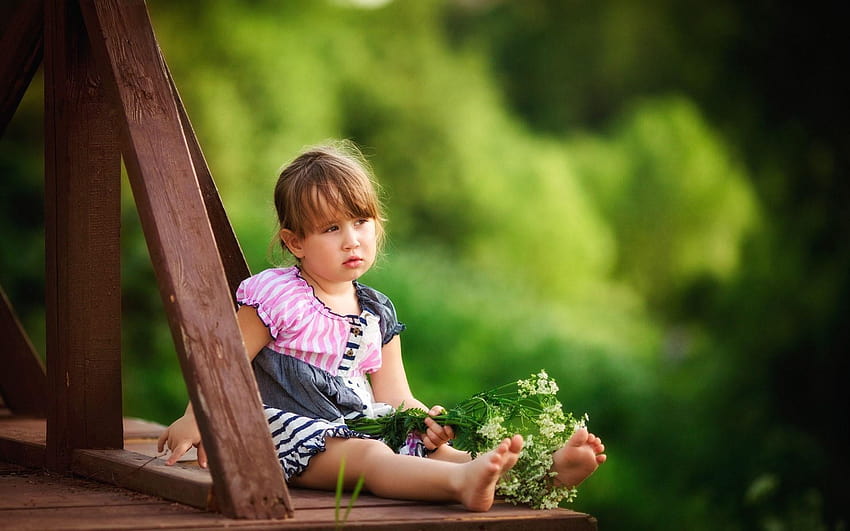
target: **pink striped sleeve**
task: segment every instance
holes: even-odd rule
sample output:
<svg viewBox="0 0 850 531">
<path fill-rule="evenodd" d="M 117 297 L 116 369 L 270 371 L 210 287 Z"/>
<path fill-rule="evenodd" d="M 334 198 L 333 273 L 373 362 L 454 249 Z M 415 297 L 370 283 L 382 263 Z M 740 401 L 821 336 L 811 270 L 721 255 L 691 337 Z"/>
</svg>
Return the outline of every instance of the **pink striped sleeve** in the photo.
<svg viewBox="0 0 850 531">
<path fill-rule="evenodd" d="M 346 318 L 332 313 L 316 298 L 312 289 L 299 275 L 297 268 L 268 269 L 243 281 L 237 291 L 237 300 L 239 304 L 255 307 L 260 318 L 268 327 L 273 338 L 272 348 L 278 352 L 292 356 L 335 374 L 344 351 L 349 327 Z"/>
<path fill-rule="evenodd" d="M 268 269 L 243 281 L 237 291 L 236 297 L 238 304 L 256 307 L 259 318 L 269 327 L 272 337 L 277 338 L 281 331 L 286 330 L 289 326 L 287 322 L 287 299 L 291 290 L 287 285 L 285 270 L 275 269 Z"/>
</svg>

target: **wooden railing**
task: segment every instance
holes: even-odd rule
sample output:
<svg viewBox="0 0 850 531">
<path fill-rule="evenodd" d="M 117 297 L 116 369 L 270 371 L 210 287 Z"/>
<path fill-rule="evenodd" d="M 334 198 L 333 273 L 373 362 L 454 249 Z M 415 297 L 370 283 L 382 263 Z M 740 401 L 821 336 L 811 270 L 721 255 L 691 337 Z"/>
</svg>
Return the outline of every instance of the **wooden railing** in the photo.
<svg viewBox="0 0 850 531">
<path fill-rule="evenodd" d="M 123 157 L 184 376 L 209 459 L 217 507 L 228 516 L 247 518 L 281 518 L 293 514 L 289 496 L 275 453 L 235 317 L 233 292 L 249 272 L 158 44 L 143 0 L 27 0 L 20 2 L 3 32 L 0 66 L 4 86 L 0 87 L 0 133 L 9 122 L 43 55 L 45 87 L 45 196 L 47 369 L 46 386 L 47 440 L 45 466 L 60 472 L 71 470 L 83 455 L 89 472 L 101 457 L 105 467 L 123 447 L 121 395 L 120 310 L 120 164 Z M 23 390 L 8 381 L 22 374 L 39 374 L 39 364 L 4 295 L 0 316 L 0 354 L 7 378 L 0 379 L 0 388 L 7 405 L 17 413 L 40 413 L 37 397 L 41 390 Z"/>
</svg>

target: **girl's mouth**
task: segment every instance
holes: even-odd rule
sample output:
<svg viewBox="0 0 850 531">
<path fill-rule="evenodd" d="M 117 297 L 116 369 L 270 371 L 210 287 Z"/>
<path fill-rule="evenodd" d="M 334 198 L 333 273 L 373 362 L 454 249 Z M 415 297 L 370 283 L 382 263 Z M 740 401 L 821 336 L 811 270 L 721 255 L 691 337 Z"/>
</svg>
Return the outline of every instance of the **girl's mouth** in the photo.
<svg viewBox="0 0 850 531">
<path fill-rule="evenodd" d="M 358 257 L 351 257 L 343 263 L 343 265 L 350 268 L 354 268 L 358 267 L 362 264 L 364 260 L 362 258 Z"/>
</svg>

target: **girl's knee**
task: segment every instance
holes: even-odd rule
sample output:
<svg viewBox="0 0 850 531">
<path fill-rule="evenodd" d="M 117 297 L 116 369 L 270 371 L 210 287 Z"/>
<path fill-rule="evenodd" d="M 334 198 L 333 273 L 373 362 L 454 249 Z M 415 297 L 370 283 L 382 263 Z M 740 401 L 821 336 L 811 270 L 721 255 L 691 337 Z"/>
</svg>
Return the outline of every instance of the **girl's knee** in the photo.
<svg viewBox="0 0 850 531">
<path fill-rule="evenodd" d="M 325 450 L 312 457 L 307 467 L 301 475 L 290 479 L 290 483 L 295 486 L 314 488 L 333 488 L 336 484 L 342 462 L 345 462 L 345 480 L 346 488 L 351 488 L 361 474 L 365 474 L 380 456 L 387 452 L 392 453 L 388 446 L 377 440 L 352 438 L 348 439 L 328 437 L 325 441 Z"/>
<path fill-rule="evenodd" d="M 348 460 L 354 459 L 363 460 L 373 457 L 379 457 L 393 454 L 392 450 L 384 443 L 375 439 L 369 439 L 351 438 L 347 439 L 337 438 L 328 438 L 326 441 L 326 447 L 329 451 L 333 447 L 333 453 L 339 453 Z"/>
</svg>

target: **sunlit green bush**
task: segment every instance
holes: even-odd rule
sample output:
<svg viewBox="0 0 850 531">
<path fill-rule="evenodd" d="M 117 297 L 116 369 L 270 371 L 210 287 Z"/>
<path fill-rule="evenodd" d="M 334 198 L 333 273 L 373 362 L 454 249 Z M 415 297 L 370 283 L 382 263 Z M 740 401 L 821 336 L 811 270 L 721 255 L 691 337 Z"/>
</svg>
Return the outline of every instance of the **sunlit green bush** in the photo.
<svg viewBox="0 0 850 531">
<path fill-rule="evenodd" d="M 794 521 L 817 521 L 818 491 L 798 510 L 777 511 L 777 486 L 790 472 L 775 464 L 810 440 L 786 427 L 772 429 L 762 390 L 751 388 L 769 377 L 736 363 L 767 350 L 735 350 L 758 343 L 727 336 L 723 318 L 761 319 L 760 309 L 722 298 L 749 293 L 751 277 L 739 276 L 747 259 L 760 260 L 756 272 L 772 269 L 761 208 L 738 148 L 720 133 L 694 99 L 678 91 L 658 91 L 611 106 L 612 119 L 600 124 L 583 105 L 606 99 L 591 92 L 624 76 L 641 88 L 655 72 L 643 60 L 652 53 L 631 48 L 666 18 L 663 13 L 628 11 L 640 24 L 622 14 L 603 23 L 611 41 L 582 44 L 584 50 L 599 48 L 598 62 L 557 51 L 546 57 L 517 56 L 507 61 L 510 30 L 491 13 L 496 30 L 465 39 L 452 15 L 466 3 L 397 1 L 378 9 L 360 9 L 351 1 L 149 2 L 154 26 L 252 271 L 270 266 L 269 245 L 275 227 L 271 193 L 278 168 L 305 146 L 330 138 L 348 137 L 362 146 L 385 190 L 389 237 L 387 253 L 363 280 L 390 295 L 408 329 L 402 336 L 406 367 L 414 392 L 427 403 L 449 405 L 478 391 L 545 368 L 561 385 L 561 400 L 569 411 L 590 414 L 590 427 L 605 438 L 610 460 L 583 489 L 575 508 L 595 513 L 607 528 L 710 528 L 708 522 L 733 525 L 746 507 L 769 526 L 783 514 Z M 187 396 L 129 189 L 125 187 L 123 222 L 124 385 L 126 414 L 167 422 L 181 413 Z M 40 349 L 44 347 L 40 308 L 26 297 L 43 279 L 40 219 L 4 196 L 0 222 L 4 237 L 0 276 Z M 41 153 L 37 145 L 41 95 L 33 86 L 0 148 L 5 188 L 32 202 L 41 192 Z M 586 75 L 560 95 L 540 77 L 504 79 L 506 67 L 530 73 L 536 61 L 557 61 L 553 77 L 574 69 Z M 741 466 L 720 451 L 731 430 L 762 451 L 762 458 Z M 531 31 L 539 2 L 517 4 Z M 802 267 L 791 257 L 778 266 L 790 278 Z M 827 283 L 810 296 L 818 302 L 833 296 Z M 586 28 L 568 39 L 573 47 L 592 32 Z M 730 415 L 740 400 L 747 405 L 746 414 Z M 474 6 L 463 16 L 479 17 Z M 505 62 L 496 66 L 495 48 Z"/>
</svg>

